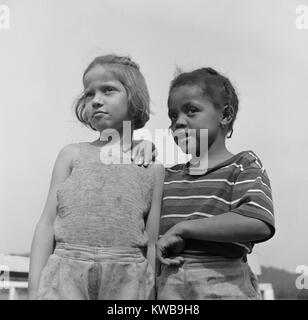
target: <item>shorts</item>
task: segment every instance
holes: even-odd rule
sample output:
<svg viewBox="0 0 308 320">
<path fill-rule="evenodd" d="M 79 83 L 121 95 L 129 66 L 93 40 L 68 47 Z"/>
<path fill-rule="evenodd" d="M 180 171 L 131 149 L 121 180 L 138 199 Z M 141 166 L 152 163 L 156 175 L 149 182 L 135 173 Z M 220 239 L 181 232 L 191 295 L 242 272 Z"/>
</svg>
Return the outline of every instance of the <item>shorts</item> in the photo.
<svg viewBox="0 0 308 320">
<path fill-rule="evenodd" d="M 161 272 L 156 280 L 157 300 L 225 300 L 229 299 L 233 300 L 237 299 L 244 300 L 260 300 L 260 294 L 257 279 L 251 270 L 248 264 L 241 259 L 235 259 L 193 256 L 186 257 L 182 255 L 185 260 L 183 264 L 179 266 L 173 266 L 161 265 Z"/>
<path fill-rule="evenodd" d="M 96 247 L 80 246 L 63 243 L 58 243 L 54 252 L 49 258 L 45 266 L 42 271 L 38 288 L 37 299 L 42 300 L 145 300 L 154 298 L 154 276 L 152 266 L 145 257 L 143 252 L 140 248 L 122 247 Z"/>
</svg>

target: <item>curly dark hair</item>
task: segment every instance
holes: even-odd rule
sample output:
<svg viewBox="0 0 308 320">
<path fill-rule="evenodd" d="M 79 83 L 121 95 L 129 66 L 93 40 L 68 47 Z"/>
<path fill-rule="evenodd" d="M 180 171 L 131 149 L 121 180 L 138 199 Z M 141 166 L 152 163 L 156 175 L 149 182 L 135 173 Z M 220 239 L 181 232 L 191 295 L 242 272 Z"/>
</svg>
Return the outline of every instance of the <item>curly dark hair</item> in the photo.
<svg viewBox="0 0 308 320">
<path fill-rule="evenodd" d="M 226 77 L 222 75 L 212 68 L 201 68 L 188 72 L 181 72 L 172 80 L 169 91 L 168 106 L 170 106 L 170 101 L 172 90 L 181 86 L 186 85 L 197 85 L 202 89 L 204 93 L 210 100 L 217 109 L 222 110 L 226 106 L 232 107 L 233 111 L 233 116 L 231 121 L 228 125 L 227 129 L 228 137 L 231 137 L 233 132 L 233 126 L 238 112 L 238 108 L 239 102 L 237 94 L 230 80 Z"/>
</svg>

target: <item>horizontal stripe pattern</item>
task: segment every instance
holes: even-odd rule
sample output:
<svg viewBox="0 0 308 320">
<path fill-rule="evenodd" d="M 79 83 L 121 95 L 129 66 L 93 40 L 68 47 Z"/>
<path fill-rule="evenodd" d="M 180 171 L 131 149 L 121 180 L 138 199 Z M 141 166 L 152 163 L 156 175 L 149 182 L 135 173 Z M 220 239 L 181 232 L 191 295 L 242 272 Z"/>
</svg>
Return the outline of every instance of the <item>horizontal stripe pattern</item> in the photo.
<svg viewBox="0 0 308 320">
<path fill-rule="evenodd" d="M 189 168 L 184 164 L 177 165 L 166 170 L 161 221 L 160 236 L 175 224 L 187 220 L 193 220 L 203 218 L 209 218 L 223 213 L 232 212 L 264 221 L 271 227 L 272 235 L 275 231 L 272 195 L 270 181 L 260 159 L 251 151 L 244 151 L 234 156 L 230 159 L 213 168 L 207 170 L 206 174 L 196 175 L 189 175 Z M 187 250 L 204 251 L 212 255 L 232 256 L 237 257 L 251 252 L 254 244 L 252 243 L 212 243 L 208 241 L 193 240 L 189 238 Z"/>
<path fill-rule="evenodd" d="M 212 217 L 214 216 L 206 213 L 198 212 L 192 212 L 194 213 L 186 214 L 169 214 L 168 216 L 168 214 L 161 217 L 163 219 L 173 217 L 184 217 L 187 218 L 185 217 L 197 216 L 208 217 Z"/>
</svg>

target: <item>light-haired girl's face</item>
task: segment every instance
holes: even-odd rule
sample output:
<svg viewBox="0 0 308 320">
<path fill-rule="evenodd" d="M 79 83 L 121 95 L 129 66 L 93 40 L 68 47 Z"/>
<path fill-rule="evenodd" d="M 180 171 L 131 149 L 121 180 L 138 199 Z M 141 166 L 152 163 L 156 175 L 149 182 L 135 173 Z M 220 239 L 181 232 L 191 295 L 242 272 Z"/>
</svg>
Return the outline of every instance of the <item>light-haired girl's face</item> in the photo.
<svg viewBox="0 0 308 320">
<path fill-rule="evenodd" d="M 216 109 L 212 102 L 205 96 L 202 90 L 199 86 L 191 85 L 184 85 L 174 88 L 171 92 L 168 113 L 171 123 L 170 129 L 172 130 L 175 140 L 179 147 L 186 153 L 191 154 L 200 151 L 200 142 L 205 141 L 201 139 L 208 139 L 208 146 L 211 145 L 221 131 L 220 128 L 220 124 L 222 113 Z M 188 129 L 195 129 L 195 132 L 190 131 Z M 190 145 L 194 149 L 190 151 Z"/>
<path fill-rule="evenodd" d="M 85 117 L 92 127 L 100 132 L 105 129 L 114 129 L 120 132 L 122 131 L 122 127 L 123 121 L 127 121 L 130 120 L 127 93 L 125 88 L 119 80 L 115 78 L 109 66 L 100 66 L 98 65 L 89 70 L 84 77 L 83 81 L 84 83 L 84 88 L 85 106 L 84 113 Z"/>
</svg>

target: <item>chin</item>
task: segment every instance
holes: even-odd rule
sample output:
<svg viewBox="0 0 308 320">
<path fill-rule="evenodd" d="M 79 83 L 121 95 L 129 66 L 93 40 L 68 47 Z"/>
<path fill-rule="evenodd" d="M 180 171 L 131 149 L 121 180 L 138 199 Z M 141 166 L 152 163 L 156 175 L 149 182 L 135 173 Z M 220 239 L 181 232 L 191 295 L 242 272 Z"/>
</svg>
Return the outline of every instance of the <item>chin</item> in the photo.
<svg viewBox="0 0 308 320">
<path fill-rule="evenodd" d="M 95 126 L 99 132 L 102 132 L 104 130 L 114 129 L 114 125 L 113 127 L 112 124 L 104 123 L 96 123 L 96 126 Z"/>
<path fill-rule="evenodd" d="M 177 143 L 175 140 L 175 142 L 179 148 L 180 148 L 183 153 L 188 154 L 195 154 L 200 152 L 200 149 L 198 148 L 196 148 L 196 141 L 188 140 L 187 142 L 187 140 L 183 143 Z"/>
<path fill-rule="evenodd" d="M 196 149 L 186 148 L 187 147 L 180 144 L 177 144 L 177 145 L 181 150 L 183 153 L 188 155 L 190 154 L 194 154 L 195 150 Z"/>
</svg>

